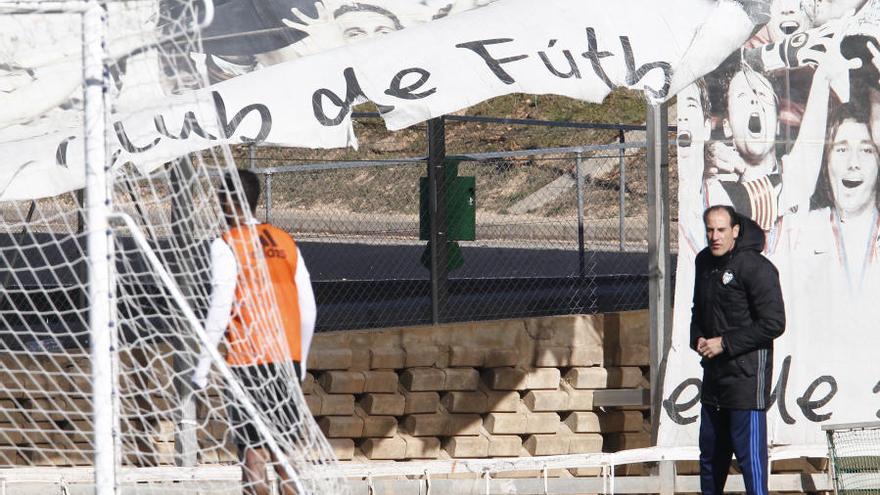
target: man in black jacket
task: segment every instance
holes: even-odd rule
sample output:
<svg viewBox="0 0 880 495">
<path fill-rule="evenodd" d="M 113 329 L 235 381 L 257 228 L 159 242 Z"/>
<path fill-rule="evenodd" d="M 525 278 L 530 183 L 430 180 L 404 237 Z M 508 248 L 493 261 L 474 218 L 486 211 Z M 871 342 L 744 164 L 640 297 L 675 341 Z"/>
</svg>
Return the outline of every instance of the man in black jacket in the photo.
<svg viewBox="0 0 880 495">
<path fill-rule="evenodd" d="M 773 340 L 784 332 L 785 314 L 778 273 L 773 264 L 761 254 L 765 240 L 763 230 L 753 221 L 736 213 L 732 207 L 715 205 L 703 212 L 708 245 L 696 258 L 696 275 L 690 332 L 690 346 L 702 356 L 704 372 L 701 396 L 702 408 L 700 434 L 700 473 L 702 494 L 719 494 L 723 492 L 732 456 L 736 454 L 748 494 L 767 494 L 768 469 L 766 411 L 770 396 L 773 355 Z"/>
</svg>

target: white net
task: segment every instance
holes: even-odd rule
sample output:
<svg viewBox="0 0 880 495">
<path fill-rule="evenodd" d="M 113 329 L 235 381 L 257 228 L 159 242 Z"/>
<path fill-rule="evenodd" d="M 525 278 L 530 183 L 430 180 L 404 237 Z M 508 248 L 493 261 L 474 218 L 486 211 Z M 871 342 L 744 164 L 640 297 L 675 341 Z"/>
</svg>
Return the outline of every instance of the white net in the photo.
<svg viewBox="0 0 880 495">
<path fill-rule="evenodd" d="M 842 494 L 856 493 L 861 494 L 880 494 L 880 421 L 854 424 L 823 425 L 827 440 L 835 493 Z"/>
<path fill-rule="evenodd" d="M 93 396 L 89 312 L 103 306 L 89 297 L 89 284 L 103 268 L 89 259 L 85 183 L 83 74 L 84 40 L 94 26 L 83 28 L 84 3 L 0 3 L 0 103 L 5 107 L 0 117 L 0 265 L 0 435 L 0 469 L 11 468 L 3 486 L 12 493 L 46 493 L 47 484 L 92 493 L 95 479 L 93 466 L 100 447 L 94 442 L 95 411 L 113 411 L 113 456 L 117 492 L 178 494 L 248 493 L 265 487 L 251 474 L 243 478 L 242 447 L 262 447 L 269 484 L 283 478 L 284 493 L 345 493 L 335 468 L 333 452 L 309 413 L 288 348 L 265 261 L 252 225 L 226 225 L 220 206 L 222 176 L 235 169 L 228 147 L 214 147 L 170 161 L 136 165 L 111 155 L 109 208 L 117 217 L 113 224 L 111 321 L 114 394 L 97 402 Z M 203 123 L 181 111 L 181 121 L 165 121 L 160 115 L 170 97 L 186 103 L 185 89 L 203 85 L 204 71 L 190 54 L 199 52 L 198 23 L 207 8 L 197 2 L 132 1 L 103 4 L 107 133 L 125 136 L 132 149 L 152 146 L 137 129 L 124 127 L 125 115 L 154 112 L 153 130 L 168 140 L 217 128 L 214 122 Z M 273 337 L 262 342 L 260 361 L 275 361 L 257 376 L 245 374 L 214 352 L 209 383 L 200 389 L 190 386 L 196 361 L 207 352 L 200 324 L 211 299 L 211 242 L 230 228 L 243 228 L 252 257 L 244 261 L 252 272 L 250 285 L 238 285 L 236 299 L 250 301 L 251 315 L 241 326 L 245 336 L 262 332 Z M 247 440 L 240 431 L 245 428 L 256 432 Z"/>
</svg>

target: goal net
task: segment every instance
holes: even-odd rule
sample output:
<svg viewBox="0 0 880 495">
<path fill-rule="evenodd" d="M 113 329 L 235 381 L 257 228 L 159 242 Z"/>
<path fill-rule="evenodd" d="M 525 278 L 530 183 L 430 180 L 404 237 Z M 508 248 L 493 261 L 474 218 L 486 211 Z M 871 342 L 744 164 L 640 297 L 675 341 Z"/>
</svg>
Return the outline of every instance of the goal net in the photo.
<svg viewBox="0 0 880 495">
<path fill-rule="evenodd" d="M 827 440 L 835 493 L 844 494 L 848 493 L 871 494 L 880 494 L 880 421 L 873 422 L 829 425 L 823 425 Z"/>
<path fill-rule="evenodd" d="M 96 163 L 86 163 L 87 150 L 101 154 L 105 146 L 88 144 L 95 131 L 123 134 L 132 148 L 151 146 L 144 136 L 119 125 L 128 114 L 163 108 L 170 97 L 184 102 L 187 90 L 204 84 L 204 71 L 191 53 L 199 52 L 198 26 L 211 8 L 198 2 L 110 1 L 94 10 L 98 2 L 0 2 L 0 154 L 0 332 L 0 464 L 7 493 L 50 493 L 48 485 L 63 486 L 62 492 L 101 493 L 242 494 L 240 443 L 230 427 L 230 411 L 258 432 L 266 452 L 269 478 L 285 477 L 298 493 L 346 493 L 344 484 L 338 479 L 333 452 L 308 411 L 294 367 L 285 358 L 283 336 L 268 346 L 277 363 L 259 383 L 239 381 L 216 348 L 213 352 L 200 325 L 211 296 L 210 244 L 226 227 L 217 195 L 241 193 L 222 189 L 223 175 L 236 169 L 228 146 L 217 146 L 170 161 L 133 164 L 112 153 Z M 258 308 L 250 326 L 281 330 L 281 321 L 255 234 L 252 239 L 259 283 L 237 289 Z M 96 359 L 90 347 L 97 341 L 107 341 L 112 385 L 108 396 L 94 396 Z M 181 121 L 154 120 L 154 132 L 171 139 L 210 128 L 183 114 Z M 202 354 L 213 360 L 208 384 L 200 390 L 191 386 L 194 367 Z M 111 417 L 111 444 L 95 441 L 98 416 Z M 111 481 L 96 479 L 96 457 L 113 460 Z M 107 311 L 107 328 L 90 330 L 90 312 Z M 89 288 L 109 275 L 110 284 L 103 299 Z M 109 257 L 96 256 L 94 240 L 105 236 Z M 98 47 L 98 72 L 89 63 L 89 50 Z M 87 169 L 104 177 L 85 188 Z M 108 226 L 92 222 L 98 205 Z M 291 401 L 290 415 L 274 411 Z"/>
</svg>

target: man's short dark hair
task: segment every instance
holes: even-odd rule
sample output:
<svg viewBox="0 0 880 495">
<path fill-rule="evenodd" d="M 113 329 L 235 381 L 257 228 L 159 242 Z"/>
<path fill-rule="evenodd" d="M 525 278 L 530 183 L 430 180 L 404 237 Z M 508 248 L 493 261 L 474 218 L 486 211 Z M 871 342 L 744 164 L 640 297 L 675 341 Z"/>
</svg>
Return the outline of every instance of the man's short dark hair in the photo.
<svg viewBox="0 0 880 495">
<path fill-rule="evenodd" d="M 248 170 L 243 170 L 239 169 L 237 172 L 242 189 L 242 193 L 246 200 L 251 213 L 255 213 L 261 191 L 261 187 L 259 179 L 255 173 Z M 235 204 L 238 204 L 238 197 L 234 191 L 236 190 L 234 176 L 230 173 L 226 173 L 224 177 L 225 194 L 229 195 Z"/>
<path fill-rule="evenodd" d="M 706 209 L 703 214 L 703 221 L 706 225 L 708 218 L 709 214 L 718 211 L 724 211 L 729 215 L 731 228 L 740 225 L 740 221 L 739 216 L 736 211 L 732 206 L 726 205 L 713 205 Z"/>
</svg>

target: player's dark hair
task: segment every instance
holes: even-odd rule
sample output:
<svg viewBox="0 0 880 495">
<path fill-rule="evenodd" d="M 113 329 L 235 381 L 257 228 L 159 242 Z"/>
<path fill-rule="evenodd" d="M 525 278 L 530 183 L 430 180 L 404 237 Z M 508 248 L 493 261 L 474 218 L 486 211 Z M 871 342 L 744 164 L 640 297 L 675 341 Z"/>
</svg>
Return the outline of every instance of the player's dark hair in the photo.
<svg viewBox="0 0 880 495">
<path fill-rule="evenodd" d="M 713 205 L 706 209 L 703 214 L 703 221 L 706 225 L 708 218 L 709 214 L 718 211 L 724 211 L 729 215 L 731 228 L 740 225 L 740 221 L 739 216 L 736 211 L 732 206 L 726 205 Z"/>
<path fill-rule="evenodd" d="M 248 207 L 251 213 L 255 213 L 261 191 L 261 187 L 259 179 L 256 174 L 248 170 L 243 170 L 239 169 L 237 173 L 241 186 L 241 191 L 245 198 Z M 231 198 L 234 204 L 239 205 L 238 196 L 235 192 L 236 188 L 234 177 L 231 173 L 226 173 L 224 177 L 224 191 L 221 191 L 221 203 L 225 200 L 224 196 Z"/>
</svg>

